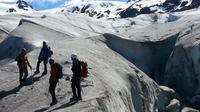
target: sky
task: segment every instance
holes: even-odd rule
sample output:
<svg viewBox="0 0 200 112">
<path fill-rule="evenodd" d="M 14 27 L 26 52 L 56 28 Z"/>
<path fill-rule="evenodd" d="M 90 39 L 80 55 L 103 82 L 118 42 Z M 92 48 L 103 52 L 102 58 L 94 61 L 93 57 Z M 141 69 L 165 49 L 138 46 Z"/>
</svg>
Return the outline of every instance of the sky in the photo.
<svg viewBox="0 0 200 112">
<path fill-rule="evenodd" d="M 31 5 L 32 5 L 34 9 L 40 10 L 44 10 L 54 8 L 60 7 L 64 5 L 64 4 L 68 2 L 68 0 L 23 0 L 29 3 Z M 18 0 L 0 0 L 0 3 L 14 3 Z M 125 0 L 111 0 L 114 1 L 127 1 Z M 82 1 L 80 0 L 72 0 L 75 1 Z"/>
</svg>

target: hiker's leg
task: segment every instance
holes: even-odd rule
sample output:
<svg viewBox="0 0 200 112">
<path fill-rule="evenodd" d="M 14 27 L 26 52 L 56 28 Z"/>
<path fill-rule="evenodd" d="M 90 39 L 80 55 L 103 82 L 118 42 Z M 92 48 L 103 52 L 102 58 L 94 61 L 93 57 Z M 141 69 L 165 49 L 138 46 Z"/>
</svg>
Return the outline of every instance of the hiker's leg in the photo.
<svg viewBox="0 0 200 112">
<path fill-rule="evenodd" d="M 71 85 L 72 90 L 73 94 L 73 98 L 77 97 L 75 85 L 75 81 L 73 77 L 71 81 L 72 82 Z"/>
<path fill-rule="evenodd" d="M 81 100 L 82 100 L 81 91 L 80 79 L 77 79 L 76 82 L 76 86 L 78 95 L 78 99 Z"/>
<path fill-rule="evenodd" d="M 23 83 L 22 84 L 23 80 L 22 82 L 23 74 L 23 70 L 20 66 L 19 69 L 19 82 L 22 87 Z"/>
<path fill-rule="evenodd" d="M 58 83 L 51 81 L 50 82 L 49 91 L 52 97 L 52 102 L 56 102 L 57 101 L 55 96 L 55 92 L 56 84 Z"/>
<path fill-rule="evenodd" d="M 40 59 L 38 59 L 36 70 L 37 73 L 41 72 L 40 71 L 39 66 L 40 68 L 40 63 L 43 61 Z"/>
<path fill-rule="evenodd" d="M 23 82 L 26 82 L 26 79 L 28 75 L 28 68 L 26 67 L 24 68 L 23 69 L 24 75 Z"/>
<path fill-rule="evenodd" d="M 48 58 L 43 60 L 45 61 L 43 62 L 44 64 L 44 70 L 43 74 L 46 74 L 47 72 L 47 68 Z"/>
</svg>

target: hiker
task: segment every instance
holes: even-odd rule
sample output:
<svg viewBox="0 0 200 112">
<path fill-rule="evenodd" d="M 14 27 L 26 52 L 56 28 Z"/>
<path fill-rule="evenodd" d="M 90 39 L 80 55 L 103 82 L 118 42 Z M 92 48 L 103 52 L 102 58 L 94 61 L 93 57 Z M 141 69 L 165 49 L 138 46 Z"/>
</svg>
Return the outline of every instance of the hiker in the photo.
<svg viewBox="0 0 200 112">
<path fill-rule="evenodd" d="M 40 64 L 43 60 L 44 66 L 44 72 L 41 74 L 43 75 L 47 74 L 47 68 L 48 58 L 52 55 L 52 51 L 50 49 L 47 45 L 45 41 L 43 41 L 43 46 L 40 52 L 38 59 L 36 70 L 34 73 L 36 74 L 40 73 L 40 68 L 39 70 Z"/>
<path fill-rule="evenodd" d="M 50 72 L 51 75 L 49 81 L 49 91 L 52 97 L 52 103 L 50 104 L 51 106 L 56 104 L 57 102 L 57 100 L 55 94 L 55 89 L 58 82 L 59 78 L 61 74 L 59 73 L 62 73 L 62 66 L 54 61 L 53 59 L 49 59 L 49 63 L 51 67 L 51 71 Z"/>
<path fill-rule="evenodd" d="M 81 67 L 80 61 L 79 61 L 77 56 L 76 54 L 72 54 L 71 57 L 72 62 L 73 60 L 73 64 L 71 69 L 73 73 L 73 75 L 71 81 L 71 86 L 73 94 L 73 97 L 69 99 L 72 100 L 82 100 L 81 91 L 80 81 L 81 79 L 81 70 L 82 72 Z M 76 91 L 77 89 L 77 93 Z"/>
<path fill-rule="evenodd" d="M 26 54 L 27 54 L 27 52 L 25 48 L 24 48 L 22 49 L 21 50 L 21 51 L 19 55 L 15 58 L 15 61 L 17 61 L 17 63 L 19 70 L 19 78 L 20 86 L 22 86 L 26 83 L 26 79 L 28 75 L 28 71 L 27 64 L 32 71 L 32 66 L 30 64 L 28 60 L 28 58 Z"/>
</svg>

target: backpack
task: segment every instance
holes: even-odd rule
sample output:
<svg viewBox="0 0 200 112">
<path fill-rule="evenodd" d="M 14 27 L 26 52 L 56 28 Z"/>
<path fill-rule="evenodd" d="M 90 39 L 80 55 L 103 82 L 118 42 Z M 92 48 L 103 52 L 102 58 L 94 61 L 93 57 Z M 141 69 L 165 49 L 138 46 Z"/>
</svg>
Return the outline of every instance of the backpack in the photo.
<svg viewBox="0 0 200 112">
<path fill-rule="evenodd" d="M 51 47 L 48 47 L 49 51 L 49 55 L 47 56 L 51 57 L 53 55 L 53 51 L 52 51 Z"/>
<path fill-rule="evenodd" d="M 80 61 L 80 64 L 82 68 L 81 75 L 81 77 L 85 78 L 88 77 L 88 72 L 89 74 L 88 70 L 87 63 L 88 62 Z"/>
<path fill-rule="evenodd" d="M 59 71 L 58 75 L 58 79 L 59 79 L 63 78 L 63 74 L 62 70 L 63 68 L 60 64 L 56 63 L 57 69 L 58 67 L 58 73 Z"/>
</svg>

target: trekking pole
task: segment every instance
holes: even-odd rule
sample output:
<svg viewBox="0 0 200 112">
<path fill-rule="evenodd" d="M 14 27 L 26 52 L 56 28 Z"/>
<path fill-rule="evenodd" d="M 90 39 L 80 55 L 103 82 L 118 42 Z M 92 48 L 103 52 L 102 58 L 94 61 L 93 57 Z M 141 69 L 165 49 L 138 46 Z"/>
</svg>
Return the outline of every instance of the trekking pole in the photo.
<svg viewBox="0 0 200 112">
<path fill-rule="evenodd" d="M 81 90 L 84 96 L 84 92 L 82 88 L 81 89 Z"/>
</svg>

